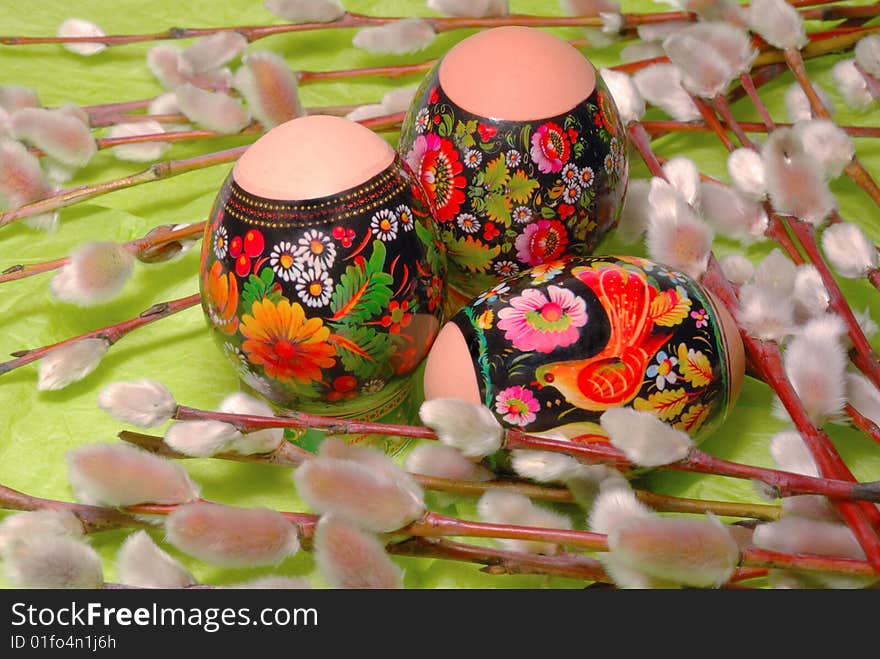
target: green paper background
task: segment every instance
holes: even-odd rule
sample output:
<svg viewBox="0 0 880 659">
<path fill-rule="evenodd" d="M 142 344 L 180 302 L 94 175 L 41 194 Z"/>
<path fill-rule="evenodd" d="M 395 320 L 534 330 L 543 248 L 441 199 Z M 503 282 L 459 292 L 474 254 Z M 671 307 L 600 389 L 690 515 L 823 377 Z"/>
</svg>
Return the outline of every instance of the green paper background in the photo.
<svg viewBox="0 0 880 659">
<path fill-rule="evenodd" d="M 37 392 L 35 363 L 0 377 L 0 483 L 38 496 L 72 500 L 63 456 L 69 449 L 95 441 L 113 442 L 123 426 L 96 408 L 96 393 L 113 381 L 152 378 L 162 381 L 182 404 L 210 408 L 238 386 L 236 377 L 211 339 L 198 307 L 130 334 L 112 349 L 94 374 L 60 392 Z M 132 240 L 159 224 L 204 220 L 230 165 L 226 165 L 107 195 L 61 211 L 61 227 L 52 235 L 33 231 L 20 222 L 0 230 L 0 268 L 64 256 L 85 240 Z M 188 295 L 197 290 L 198 252 L 197 248 L 175 263 L 136 266 L 134 277 L 118 300 L 85 310 L 56 301 L 49 292 L 47 274 L 0 286 L 0 354 L 51 343 L 133 316 L 154 303 Z M 145 65 L 145 52 L 154 44 L 137 44 L 108 49 L 94 57 L 81 57 L 56 46 L 0 47 L 0 83 L 33 87 L 47 107 L 69 101 L 82 105 L 141 99 L 163 92 Z M 49 36 L 66 17 L 77 16 L 98 22 L 108 34 L 159 31 L 175 25 L 197 27 L 281 23 L 256 1 L 192 2 L 115 0 L 15 2 L 0 1 L 0 34 Z M 324 30 L 309 33 L 282 35 L 256 41 L 248 50 L 272 49 L 297 70 L 330 70 L 419 61 L 440 56 L 470 31 L 442 34 L 426 51 L 406 56 L 376 56 L 351 47 L 352 30 Z M 267 506 L 285 510 L 305 510 L 293 491 L 289 469 L 192 459 L 184 464 L 208 498 L 240 506 Z M 703 444 L 706 451 L 723 458 L 770 466 L 767 439 L 787 425 L 771 416 L 772 393 L 765 385 L 748 380 L 736 409 L 722 429 Z M 395 558 L 405 569 L 408 588 L 581 587 L 579 582 L 539 577 L 487 576 L 477 566 L 433 560 Z M 672 495 L 742 501 L 760 501 L 748 481 L 659 471 L 643 477 L 639 484 Z M 414 77 L 399 81 L 383 78 L 302 86 L 301 95 L 306 106 L 375 102 L 390 88 L 419 81 Z M 217 568 L 181 555 L 162 543 L 205 583 L 226 584 L 270 573 L 313 576 L 316 587 L 324 584 L 309 555 L 302 553 L 274 569 L 234 570 Z M 724 150 L 710 134 L 667 136 L 655 144 L 663 156 L 689 155 L 706 173 L 726 179 Z M 851 428 L 833 426 L 828 429 L 848 464 L 860 480 L 880 479 L 880 448 Z M 860 189 L 844 178 L 832 183 L 844 218 L 858 222 L 873 240 L 880 239 L 877 209 Z M 857 115 L 844 106 L 830 79 L 830 68 L 841 56 L 830 56 L 807 64 L 814 79 L 835 98 L 839 123 L 877 124 L 875 111 Z M 71 184 L 102 181 L 141 170 L 143 165 L 118 161 L 103 151 Z M 423 2 L 345 0 L 349 11 L 386 15 L 428 14 Z M 246 143 L 254 138 L 232 137 L 172 146 L 166 158 L 181 158 Z M 104 557 L 106 580 L 115 580 L 114 555 L 127 532 L 115 531 L 92 535 L 91 542 Z M 842 281 L 844 290 L 855 309 L 869 308 L 880 319 L 880 296 L 864 282 Z M 475 518 L 473 499 L 429 494 L 432 510 Z M 777 119 L 784 120 L 783 93 L 793 79 L 787 74 L 760 91 Z M 859 157 L 874 174 L 880 177 L 880 147 L 877 140 L 856 140 Z M 562 13 L 556 2 L 511 0 L 514 13 Z M 617 64 L 622 44 L 584 51 L 597 67 Z M 608 239 L 598 253 L 639 253 L 643 250 Z M 625 11 L 664 11 L 667 5 L 643 1 L 622 3 Z M 758 115 L 742 101 L 733 108 L 739 117 L 755 120 Z M 648 171 L 632 157 L 631 177 L 646 177 Z M 758 244 L 747 252 L 756 261 L 771 248 Z M 719 240 L 715 250 L 721 255 L 739 247 Z M 577 526 L 583 526 L 583 513 L 567 507 Z M 566 39 L 580 36 L 579 29 L 555 31 Z"/>
</svg>

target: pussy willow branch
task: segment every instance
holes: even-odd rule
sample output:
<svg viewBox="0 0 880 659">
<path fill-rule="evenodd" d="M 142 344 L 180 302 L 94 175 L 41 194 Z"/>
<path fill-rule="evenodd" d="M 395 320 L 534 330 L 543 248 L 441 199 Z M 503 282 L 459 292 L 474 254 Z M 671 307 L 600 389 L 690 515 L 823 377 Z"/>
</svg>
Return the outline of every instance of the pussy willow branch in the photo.
<svg viewBox="0 0 880 659">
<path fill-rule="evenodd" d="M 813 87 L 806 70 L 801 52 L 795 48 L 791 48 L 784 51 L 785 60 L 804 92 L 809 101 L 813 114 L 822 119 L 831 119 L 830 113 Z M 848 176 L 868 194 L 875 203 L 880 207 L 880 189 L 874 179 L 855 154 L 844 170 Z"/>
<path fill-rule="evenodd" d="M 398 555 L 437 558 L 474 563 L 489 567 L 487 572 L 494 575 L 509 574 L 538 574 L 584 580 L 610 582 L 599 562 L 581 554 L 561 553 L 555 556 L 546 556 L 465 544 L 442 539 L 413 537 L 403 541 L 391 542 L 386 547 L 387 552 Z M 65 510 L 75 515 L 82 522 L 85 532 L 90 533 L 120 528 L 155 528 L 135 513 L 116 509 L 60 501 L 35 497 L 4 486 L 0 484 L 0 508 L 17 511 L 54 510 Z M 303 549 L 310 550 L 317 516 L 288 513 L 288 519 L 297 526 L 300 533 Z M 164 507 L 161 514 L 168 514 L 174 508 Z"/>
<path fill-rule="evenodd" d="M 137 329 L 199 304 L 201 296 L 197 293 L 186 297 L 153 305 L 134 318 L 95 330 L 49 345 L 32 349 L 19 351 L 12 354 L 17 358 L 0 363 L 0 375 L 40 359 L 55 349 L 84 339 L 97 338 L 104 338 L 111 346 L 129 333 Z"/>
<path fill-rule="evenodd" d="M 773 342 L 756 340 L 741 328 L 741 335 L 747 354 L 765 382 L 769 384 L 779 397 L 808 448 L 821 474 L 827 477 L 855 480 L 849 469 L 826 434 L 814 426 L 785 372 L 779 347 Z M 880 513 L 876 506 L 846 501 L 836 501 L 835 506 L 852 530 L 872 565 L 880 568 L 880 543 L 876 531 L 880 526 Z M 736 297 L 714 257 L 710 257 L 709 268 L 703 280 L 705 285 L 716 294 L 733 313 L 739 307 Z"/>
<path fill-rule="evenodd" d="M 489 491 L 499 491 L 520 494 L 533 499 L 559 503 L 574 503 L 570 489 L 562 487 L 548 487 L 515 480 L 469 481 L 455 480 L 420 474 L 412 474 L 413 478 L 426 489 L 471 496 L 480 496 Z M 709 512 L 721 516 L 750 518 L 765 521 L 773 521 L 782 515 L 781 507 L 771 505 L 704 500 L 669 496 L 645 490 L 634 489 L 637 498 L 657 511 L 703 514 Z M 265 454 L 244 455 L 232 452 L 215 454 L 212 458 L 241 462 L 295 467 L 315 455 L 284 441 L 275 451 Z M 123 430 L 117 435 L 120 439 L 162 456 L 177 459 L 186 459 L 190 457 L 176 451 L 167 445 L 162 438 Z"/>
<path fill-rule="evenodd" d="M 0 36 L 0 45 L 27 45 L 69 43 L 100 43 L 110 46 L 149 41 L 187 39 L 227 32 L 238 32 L 251 42 L 270 36 L 287 33 L 329 29 L 373 27 L 395 22 L 405 17 L 380 17 L 347 12 L 337 20 L 329 22 L 206 28 L 172 28 L 159 32 L 145 34 L 111 35 L 100 37 L 42 37 Z M 473 28 L 479 29 L 507 26 L 548 27 L 603 27 L 604 21 L 598 16 L 537 16 L 515 15 L 485 18 L 420 16 L 438 33 L 454 30 Z M 847 7 L 802 8 L 801 15 L 807 20 L 838 20 L 842 18 L 861 18 L 877 16 L 877 6 Z M 630 13 L 622 14 L 624 29 L 643 25 L 696 20 L 697 16 L 693 13 L 681 11 L 651 13 Z"/>
<path fill-rule="evenodd" d="M 824 478 L 816 478 L 788 472 L 732 462 L 711 456 L 694 448 L 686 459 L 660 467 L 670 469 L 761 481 L 774 488 L 783 496 L 802 494 L 820 494 L 834 498 L 880 501 L 880 482 L 856 483 Z M 244 433 L 267 428 L 308 428 L 325 431 L 330 434 L 384 434 L 437 441 L 438 437 L 434 431 L 423 426 L 389 424 L 333 418 L 293 411 L 286 412 L 281 416 L 270 417 L 224 413 L 182 406 L 178 406 L 173 418 L 179 420 L 215 420 L 225 422 Z M 502 448 L 544 450 L 568 455 L 588 464 L 607 464 L 621 469 L 633 466 L 621 451 L 606 443 L 581 443 L 540 437 L 509 429 L 504 431 Z"/>
<path fill-rule="evenodd" d="M 765 382 L 769 384 L 779 397 L 803 438 L 823 476 L 856 481 L 827 436 L 813 425 L 801 401 L 785 373 L 778 346 L 774 343 L 757 341 L 740 326 L 740 332 L 747 355 Z M 877 531 L 880 527 L 880 513 L 876 506 L 863 502 L 837 501 L 834 505 L 853 532 L 871 564 L 876 568 L 880 568 L 880 538 Z M 718 296 L 736 319 L 739 306 L 736 295 L 714 256 L 710 253 L 708 270 L 703 279 L 704 284 Z M 638 123 L 630 128 L 642 129 L 634 131 L 636 147 L 654 175 L 666 179 L 665 174 L 659 167 L 643 128 Z M 716 117 L 711 112 L 706 115 L 707 123 L 714 127 L 716 134 L 723 135 Z"/>
<path fill-rule="evenodd" d="M 127 176 L 97 184 L 72 187 L 38 201 L 2 212 L 0 212 L 0 228 L 16 220 L 65 207 L 100 196 L 107 193 L 161 180 L 165 180 L 179 175 L 236 161 L 250 146 L 247 145 L 185 159 L 159 162 L 140 172 Z M 371 129 L 378 130 L 385 126 L 394 125 L 402 120 L 404 113 L 396 113 L 357 122 Z"/>
<path fill-rule="evenodd" d="M 653 140 L 668 133 L 689 132 L 709 132 L 713 129 L 702 121 L 687 122 L 671 120 L 642 120 L 642 124 Z M 840 125 L 839 127 L 852 137 L 859 138 L 880 138 L 880 126 L 862 126 Z M 747 122 L 739 121 L 740 126 L 748 133 L 767 133 L 776 128 L 791 128 L 794 124 L 786 123 L 778 123 L 769 129 L 765 124 L 757 122 Z M 727 130 L 731 130 L 730 126 L 725 122 L 721 125 Z"/>
<path fill-rule="evenodd" d="M 122 243 L 127 250 L 134 254 L 141 254 L 169 244 L 188 239 L 192 240 L 200 238 L 204 231 L 205 221 L 186 225 L 180 228 L 162 233 L 154 234 L 155 229 L 151 230 L 147 236 Z M 69 262 L 68 256 L 53 260 L 30 264 L 19 264 L 8 267 L 0 273 L 0 283 L 17 280 L 55 270 L 64 266 Z"/>
<path fill-rule="evenodd" d="M 394 536 L 413 536 L 425 538 L 458 537 L 520 540 L 555 544 L 587 551 L 608 552 L 607 537 L 603 534 L 577 530 L 544 528 L 509 524 L 495 524 L 466 520 L 426 511 L 423 517 L 393 532 Z M 789 554 L 748 547 L 740 550 L 739 566 L 763 568 L 769 567 L 876 577 L 880 574 L 866 561 L 808 554 Z M 37 510 L 47 508 L 47 499 L 32 500 L 28 495 L 0 486 L 0 507 L 21 510 Z M 278 512 L 296 527 L 304 549 L 310 548 L 319 517 L 313 514 L 294 512 Z M 107 515 L 121 512 L 116 510 L 61 502 L 48 502 L 52 509 L 66 509 L 78 516 L 85 514 L 90 525 L 95 518 L 103 524 L 102 528 L 109 528 L 111 523 Z M 177 509 L 178 505 L 161 505 L 146 504 L 124 507 L 118 522 L 127 527 L 129 517 L 124 514 L 169 515 Z"/>
<path fill-rule="evenodd" d="M 290 24 L 206 28 L 171 28 L 164 31 L 144 34 L 110 35 L 99 37 L 38 37 L 0 36 L 0 44 L 12 46 L 69 43 L 100 43 L 110 46 L 115 46 L 148 41 L 187 39 L 208 36 L 220 33 L 235 32 L 241 34 L 250 42 L 280 34 L 330 29 L 375 27 L 395 22 L 407 17 L 380 17 L 347 12 L 336 21 Z M 509 26 L 544 27 L 602 27 L 604 23 L 599 16 L 565 16 L 559 17 L 512 15 L 500 17 L 481 18 L 461 17 L 420 17 L 438 33 L 461 29 L 475 29 Z M 695 20 L 697 15 L 688 12 L 675 11 L 645 14 L 624 14 L 624 21 L 631 26 Z"/>
</svg>

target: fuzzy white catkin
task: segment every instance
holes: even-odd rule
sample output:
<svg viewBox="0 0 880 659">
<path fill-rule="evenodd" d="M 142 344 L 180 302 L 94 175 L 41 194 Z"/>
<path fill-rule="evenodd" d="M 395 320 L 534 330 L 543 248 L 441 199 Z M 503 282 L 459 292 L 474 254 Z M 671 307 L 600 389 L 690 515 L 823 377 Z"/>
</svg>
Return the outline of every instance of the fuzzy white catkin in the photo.
<svg viewBox="0 0 880 659">
<path fill-rule="evenodd" d="M 839 177 L 855 155 L 855 150 L 851 139 L 845 131 L 830 120 L 818 119 L 797 122 L 794 127 L 796 137 L 800 140 L 804 151 L 819 161 L 826 176 L 831 179 Z"/>
<path fill-rule="evenodd" d="M 736 76 L 751 69 L 751 65 L 757 54 L 757 50 L 753 47 L 749 34 L 742 28 L 726 22 L 698 22 L 685 27 L 683 32 L 703 42 L 725 60 Z M 713 58 L 716 53 L 712 53 Z"/>
<path fill-rule="evenodd" d="M 685 458 L 693 447 L 693 443 L 687 434 L 665 423 L 649 412 L 639 411 L 629 408 L 620 407 L 607 409 L 600 417 L 600 424 L 607 433 L 612 444 L 623 452 L 630 461 L 641 467 L 652 467 L 676 462 Z"/>
<path fill-rule="evenodd" d="M 608 541 L 611 554 L 624 565 L 652 577 L 688 586 L 708 588 L 720 586 L 730 578 L 739 561 L 739 546 L 720 521 L 712 515 L 709 519 L 685 519 L 656 517 L 636 520 L 631 524 L 616 529 L 609 534 Z"/>
<path fill-rule="evenodd" d="M 847 373 L 846 396 L 849 403 L 859 412 L 875 423 L 880 424 L 880 391 L 873 385 L 869 379 L 862 375 L 857 373 Z"/>
<path fill-rule="evenodd" d="M 403 572 L 387 554 L 383 545 L 376 536 L 365 532 L 346 519 L 332 515 L 323 515 L 317 524 L 314 541 L 315 561 L 331 588 L 362 589 L 403 589 Z"/>
<path fill-rule="evenodd" d="M 339 0 L 267 0 L 262 4 L 267 10 L 280 18 L 293 23 L 320 22 L 332 22 L 342 17 L 345 13 L 345 8 Z"/>
<path fill-rule="evenodd" d="M 808 322 L 794 337 L 786 348 L 784 356 L 785 371 L 811 419 L 819 426 L 826 421 L 841 414 L 845 400 L 845 371 L 847 362 L 846 351 L 841 340 L 844 329 L 839 317 L 826 314 Z M 816 355 L 822 355 L 821 361 L 816 359 Z"/>
<path fill-rule="evenodd" d="M 646 233 L 646 244 L 651 258 L 698 279 L 705 272 L 715 232 L 697 214 L 680 193 L 664 180 L 655 177 L 652 181 L 649 196 L 651 213 Z"/>
<path fill-rule="evenodd" d="M 804 153 L 802 146 L 792 130 L 787 128 L 780 128 L 771 133 L 762 150 L 768 193 L 774 209 L 779 213 L 793 215 L 815 226 L 820 225 L 836 207 L 836 200 L 829 188 L 818 162 L 808 154 Z"/>
<path fill-rule="evenodd" d="M 184 76 L 190 77 L 222 66 L 239 55 L 248 46 L 248 41 L 241 33 L 231 31 L 217 33 L 198 39 L 181 53 L 178 69 Z"/>
<path fill-rule="evenodd" d="M 736 285 L 741 286 L 750 280 L 754 273 L 754 265 L 748 258 L 741 254 L 733 253 L 721 257 L 719 261 L 723 272 L 729 281 Z"/>
<path fill-rule="evenodd" d="M 682 69 L 682 86 L 697 96 L 707 99 L 714 98 L 724 91 L 737 74 L 729 63 L 713 48 L 700 39 L 695 38 L 682 31 L 669 37 L 663 43 L 663 48 L 671 61 Z"/>
<path fill-rule="evenodd" d="M 642 60 L 663 57 L 665 54 L 660 43 L 656 41 L 637 41 L 630 43 L 621 50 L 620 55 L 621 63 L 630 63 Z"/>
<path fill-rule="evenodd" d="M 506 16 L 510 13 L 507 0 L 427 0 L 428 8 L 448 16 L 470 17 L 481 18 Z"/>
<path fill-rule="evenodd" d="M 700 202 L 700 172 L 693 160 L 684 156 L 674 156 L 663 165 L 662 169 L 667 181 L 678 191 L 689 205 L 695 208 L 699 208 Z"/>
<path fill-rule="evenodd" d="M 867 73 L 876 78 L 880 78 L 880 35 L 872 34 L 863 38 L 856 44 L 854 52 L 856 61 Z"/>
<path fill-rule="evenodd" d="M 209 457 L 227 449 L 231 443 L 242 435 L 230 424 L 215 420 L 194 420 L 192 421 L 178 421 L 169 425 L 164 434 L 164 442 L 173 449 L 185 455 L 196 457 Z"/>
<path fill-rule="evenodd" d="M 162 384 L 154 380 L 143 379 L 135 382 L 116 382 L 104 388 L 98 395 L 98 405 L 116 419 L 138 426 L 148 428 L 158 426 L 170 419 L 176 411 L 177 404 L 171 392 Z"/>
<path fill-rule="evenodd" d="M 802 18 L 796 9 L 783 0 L 753 0 L 750 4 L 748 10 L 748 19 L 749 25 L 753 31 L 759 34 L 770 44 L 780 49 L 801 48 L 808 42 L 804 29 Z"/>
<path fill-rule="evenodd" d="M 543 483 L 560 482 L 566 482 L 580 475 L 584 465 L 570 456 L 555 452 L 535 450 L 516 449 L 511 452 L 511 464 L 515 472 L 521 477 Z"/>
<path fill-rule="evenodd" d="M 556 529 L 571 529 L 571 519 L 564 515 L 536 505 L 525 495 L 499 491 L 486 491 L 477 502 L 477 511 L 482 521 L 495 524 L 508 524 Z M 513 551 L 522 551 L 543 554 L 555 554 L 558 546 L 551 543 L 505 539 L 498 541 L 505 547 Z"/>
<path fill-rule="evenodd" d="M 771 294 L 761 287 L 751 284 L 741 286 L 739 298 L 740 305 L 736 315 L 738 321 L 749 335 L 761 340 L 778 341 L 784 340 L 791 332 L 794 325 L 794 305 L 791 297 L 779 297 Z"/>
<path fill-rule="evenodd" d="M 797 318 L 802 322 L 825 313 L 830 302 L 830 297 L 819 272 L 812 264 L 804 264 L 798 267 L 794 282 L 793 296 Z"/>
<path fill-rule="evenodd" d="M 199 489 L 180 465 L 164 458 L 127 444 L 103 444 L 85 445 L 67 452 L 68 478 L 77 501 L 91 505 L 122 506 L 150 503 L 171 505 L 188 502 L 198 497 Z"/>
<path fill-rule="evenodd" d="M 110 300 L 120 293 L 133 273 L 135 257 L 124 245 L 112 242 L 89 242 L 79 246 L 68 256 L 68 262 L 60 268 L 50 283 L 50 289 L 55 297 L 62 301 L 83 306 L 89 306 Z"/>
<path fill-rule="evenodd" d="M 657 515 L 653 511 L 639 501 L 633 492 L 628 486 L 619 485 L 614 487 L 602 488 L 595 500 L 589 514 L 588 523 L 589 529 L 594 532 L 609 535 L 615 531 L 635 521 L 643 519 L 649 519 Z"/>
<path fill-rule="evenodd" d="M 626 195 L 616 231 L 616 236 L 625 243 L 630 244 L 637 242 L 646 230 L 650 209 L 648 201 L 650 190 L 650 179 L 630 179 Z"/>
<path fill-rule="evenodd" d="M 753 283 L 775 298 L 785 298 L 790 296 L 793 291 L 797 268 L 793 262 L 778 248 L 774 248 L 765 258 L 761 260 L 755 270 Z"/>
<path fill-rule="evenodd" d="M 140 162 L 151 162 L 159 159 L 170 146 L 168 142 L 155 141 L 121 145 L 113 147 L 112 152 L 115 157 L 121 160 Z M 163 126 L 154 120 L 140 122 L 124 123 L 115 125 L 108 130 L 107 137 L 116 138 L 160 134 L 164 132 Z"/>
<path fill-rule="evenodd" d="M 687 122 L 699 119 L 701 115 L 689 93 L 682 87 L 681 73 L 678 67 L 670 63 L 660 63 L 643 68 L 634 74 L 633 79 L 636 86 L 643 98 L 651 104 L 661 109 L 675 120 Z"/>
<path fill-rule="evenodd" d="M 277 449 L 284 440 L 284 428 L 268 428 L 245 434 L 240 434 L 232 439 L 229 448 L 234 452 L 247 455 L 269 453 Z M 270 417 L 274 416 L 274 412 L 268 404 L 242 392 L 236 392 L 226 397 L 218 407 L 218 411 L 225 413 L 241 414 Z"/>
<path fill-rule="evenodd" d="M 56 32 L 57 37 L 102 37 L 107 35 L 96 23 L 78 18 L 68 18 L 60 24 Z M 101 52 L 106 48 L 105 44 L 97 42 L 76 42 L 62 44 L 63 48 L 73 53 L 85 56 L 89 56 L 97 54 Z"/>
<path fill-rule="evenodd" d="M 196 502 L 177 507 L 164 521 L 168 541 L 182 551 L 194 557 L 212 564 L 231 567 L 248 567 L 279 564 L 286 558 L 297 553 L 299 544 L 296 527 L 278 512 L 262 508 L 238 508 L 214 503 Z"/>
<path fill-rule="evenodd" d="M 494 474 L 490 471 L 466 457 L 455 448 L 441 444 L 433 443 L 425 443 L 414 448 L 407 456 L 405 463 L 407 471 L 414 474 L 420 474 L 456 480 L 477 481 L 485 481 L 494 479 Z"/>
<path fill-rule="evenodd" d="M 83 167 L 89 163 L 97 151 L 97 145 L 87 125 L 67 112 L 40 108 L 24 108 L 11 115 L 11 129 L 15 138 L 35 146 L 68 167 Z"/>
<path fill-rule="evenodd" d="M 45 536 L 36 538 L 14 542 L 4 555 L 3 565 L 6 578 L 12 587 L 34 589 L 100 589 L 104 585 L 102 564 L 100 558 L 94 549 L 81 540 L 65 536 Z"/>
<path fill-rule="evenodd" d="M 43 391 L 58 390 L 84 378 L 94 371 L 109 348 L 109 342 L 103 338 L 90 338 L 79 340 L 53 349 L 40 360 L 38 375 L 38 390 Z"/>
<path fill-rule="evenodd" d="M 121 546 L 117 555 L 117 569 L 119 582 L 126 585 L 144 588 L 183 588 L 197 583 L 193 575 L 179 562 L 157 546 L 145 530 L 141 530 L 129 535 Z"/>
<path fill-rule="evenodd" d="M 855 59 L 850 58 L 839 61 L 831 68 L 831 76 L 839 93 L 843 98 L 845 103 L 851 108 L 858 111 L 863 111 L 872 106 L 875 101 L 861 72 L 855 67 Z"/>
<path fill-rule="evenodd" d="M 321 456 L 307 461 L 298 467 L 293 474 L 297 493 L 312 509 L 320 514 L 330 513 L 342 516 L 368 530 L 380 533 L 395 531 L 420 518 L 425 512 L 422 490 L 409 475 L 398 469 L 395 473 L 373 469 L 372 466 L 346 459 L 329 458 Z"/>
<path fill-rule="evenodd" d="M 748 244 L 764 236 L 769 222 L 766 212 L 762 205 L 740 193 L 734 188 L 706 181 L 700 185 L 701 210 L 706 220 L 721 235 Z"/>
<path fill-rule="evenodd" d="M 760 153 L 748 148 L 739 148 L 730 153 L 727 160 L 727 171 L 734 186 L 745 195 L 757 201 L 763 200 L 767 195 L 764 165 Z"/>
<path fill-rule="evenodd" d="M 436 35 L 430 24 L 424 20 L 416 17 L 410 17 L 376 27 L 370 27 L 359 30 L 355 35 L 352 42 L 355 47 L 374 53 L 385 54 L 407 54 L 422 50 L 432 43 Z"/>
<path fill-rule="evenodd" d="M 782 470 L 814 477 L 821 475 L 811 454 L 799 433 L 793 430 L 779 432 L 771 438 L 769 447 L 771 455 L 778 468 Z M 822 519 L 834 521 L 840 521 L 839 515 L 826 497 L 815 495 L 785 496 L 782 501 L 782 508 L 788 514 L 797 515 L 814 519 Z"/>
<path fill-rule="evenodd" d="M 200 89 L 189 83 L 185 83 L 176 88 L 175 93 L 178 104 L 183 114 L 192 121 L 201 125 L 210 130 L 226 134 L 231 134 L 239 132 L 251 122 L 250 112 L 242 105 L 240 101 L 222 93 L 211 92 Z"/>
<path fill-rule="evenodd" d="M 876 247 L 854 223 L 842 222 L 830 226 L 823 231 L 821 238 L 822 247 L 826 257 L 832 266 L 839 275 L 849 278 L 861 278 L 878 265 L 878 256 Z"/>
<path fill-rule="evenodd" d="M 420 407 L 419 414 L 422 421 L 425 425 L 434 429 L 442 442 L 458 449 L 467 457 L 484 457 L 498 450 L 501 446 L 503 435 L 503 429 L 491 411 L 483 406 L 455 399 L 438 398 L 425 401 Z"/>
<path fill-rule="evenodd" d="M 645 102 L 629 75 L 606 68 L 600 69 L 600 75 L 606 84 L 620 114 L 621 119 L 625 125 L 640 120 L 645 112 Z"/>
<path fill-rule="evenodd" d="M 245 98 L 252 113 L 267 130 L 285 122 L 304 115 L 305 111 L 300 101 L 296 76 L 281 57 L 269 51 L 250 52 L 242 58 L 242 65 L 235 74 L 233 85 Z"/>
<path fill-rule="evenodd" d="M 784 103 L 787 115 L 791 123 L 796 123 L 800 121 L 809 120 L 813 118 L 813 112 L 808 97 L 799 83 L 793 83 L 786 90 L 784 97 Z M 833 115 L 835 110 L 833 101 L 826 91 L 817 84 L 813 83 L 813 87 L 826 109 Z"/>
<path fill-rule="evenodd" d="M 0 523 L 0 558 L 16 541 L 36 539 L 47 536 L 67 536 L 75 538 L 81 537 L 84 533 L 83 523 L 72 513 L 65 510 L 38 510 L 7 515 Z"/>
<path fill-rule="evenodd" d="M 41 105 L 37 92 L 31 88 L 14 85 L 0 85 L 0 108 L 11 114 L 22 108 L 29 107 L 40 107 Z"/>
</svg>

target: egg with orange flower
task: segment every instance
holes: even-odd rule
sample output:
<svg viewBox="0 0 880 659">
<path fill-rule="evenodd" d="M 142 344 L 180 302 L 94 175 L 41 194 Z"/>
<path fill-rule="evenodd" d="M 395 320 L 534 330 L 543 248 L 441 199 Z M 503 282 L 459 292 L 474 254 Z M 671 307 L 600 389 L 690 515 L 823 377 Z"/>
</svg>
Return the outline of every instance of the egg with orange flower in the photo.
<svg viewBox="0 0 880 659">
<path fill-rule="evenodd" d="M 625 133 L 612 97 L 591 63 L 570 44 L 544 31 L 522 27 L 504 27 L 479 32 L 456 44 L 426 76 L 404 120 L 398 149 L 425 188 L 449 254 L 448 306 L 450 314 L 491 284 L 533 266 L 554 261 L 567 254 L 590 254 L 604 235 L 616 225 L 628 179 Z"/>
<path fill-rule="evenodd" d="M 313 116 L 292 120 L 270 131 L 249 148 L 233 168 L 216 199 L 205 233 L 201 264 L 202 305 L 213 334 L 247 386 L 279 406 L 335 414 L 359 414 L 372 409 L 387 408 L 389 399 L 400 399 L 411 384 L 408 377 L 423 360 L 439 330 L 445 289 L 445 254 L 435 230 L 422 187 L 389 144 L 363 126 L 336 117 Z"/>
</svg>

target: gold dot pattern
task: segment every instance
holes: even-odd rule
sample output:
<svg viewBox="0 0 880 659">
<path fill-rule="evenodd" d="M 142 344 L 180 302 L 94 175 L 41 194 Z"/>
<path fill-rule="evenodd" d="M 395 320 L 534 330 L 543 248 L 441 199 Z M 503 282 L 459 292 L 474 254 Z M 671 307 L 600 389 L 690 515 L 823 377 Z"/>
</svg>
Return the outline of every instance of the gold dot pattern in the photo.
<svg viewBox="0 0 880 659">
<path fill-rule="evenodd" d="M 408 178 L 404 176 L 399 159 L 395 158 L 391 166 L 364 184 L 342 194 L 315 200 L 285 202 L 254 196 L 244 190 L 230 177 L 226 184 L 228 194 L 223 207 L 225 213 L 248 225 L 269 228 L 305 228 L 330 222 L 340 222 L 356 216 L 367 214 L 379 208 L 387 206 L 389 202 L 404 191 L 409 184 Z"/>
</svg>

